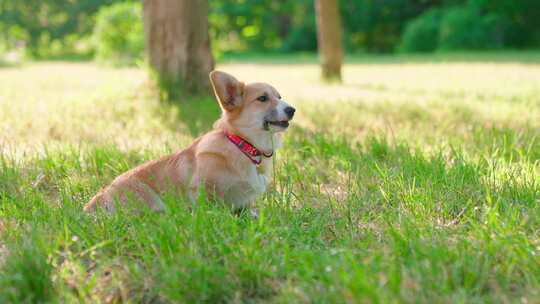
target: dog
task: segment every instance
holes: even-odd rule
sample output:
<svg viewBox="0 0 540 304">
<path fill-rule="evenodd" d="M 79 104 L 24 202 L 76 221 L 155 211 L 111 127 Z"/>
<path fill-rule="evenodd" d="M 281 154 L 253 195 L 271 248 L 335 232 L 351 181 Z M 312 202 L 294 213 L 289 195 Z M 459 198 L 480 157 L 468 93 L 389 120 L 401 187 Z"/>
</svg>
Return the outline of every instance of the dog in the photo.
<svg viewBox="0 0 540 304">
<path fill-rule="evenodd" d="M 235 211 L 246 209 L 264 192 L 271 178 L 273 151 L 281 145 L 283 132 L 289 127 L 289 123 L 295 113 L 295 109 L 283 100 L 275 88 L 265 83 L 253 83 L 245 84 L 229 74 L 219 71 L 213 71 L 208 75 L 216 98 L 222 111 L 221 117 L 214 123 L 213 130 L 195 140 L 187 149 L 138 166 L 120 175 L 109 185 L 96 194 L 84 207 L 84 211 L 91 213 L 100 208 L 108 212 L 126 205 L 128 201 L 143 204 L 153 210 L 163 211 L 165 206 L 162 200 L 163 194 L 168 193 L 183 196 L 192 206 L 203 189 L 208 199 L 224 202 Z"/>
</svg>

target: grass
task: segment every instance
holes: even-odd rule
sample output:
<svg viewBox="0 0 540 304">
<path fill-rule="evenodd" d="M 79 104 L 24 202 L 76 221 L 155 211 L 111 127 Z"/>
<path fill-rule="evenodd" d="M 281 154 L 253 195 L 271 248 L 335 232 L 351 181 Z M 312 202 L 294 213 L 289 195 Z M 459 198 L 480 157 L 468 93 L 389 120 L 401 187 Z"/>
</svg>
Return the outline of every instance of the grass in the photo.
<svg viewBox="0 0 540 304">
<path fill-rule="evenodd" d="M 318 68 L 309 61 L 295 65 L 235 62 L 222 64 L 218 67 L 248 81 L 265 80 L 276 85 L 284 97 L 298 108 L 298 114 L 277 157 L 277 176 L 268 194 L 257 202 L 261 215 L 258 220 L 232 215 L 228 210 L 201 201 L 191 213 L 182 199 L 166 196 L 167 211 L 162 214 L 121 212 L 94 218 L 81 213 L 82 206 L 98 189 L 132 166 L 186 146 L 198 135 L 209 129 L 219 110 L 212 99 L 163 104 L 147 85 L 144 70 L 103 68 L 89 63 L 44 62 L 0 70 L 0 303 L 39 302 L 138 302 L 153 303 L 185 302 L 358 303 L 459 303 L 538 303 L 540 282 L 540 67 L 535 63 L 523 63 L 519 53 L 509 53 L 503 62 L 490 62 L 490 54 L 483 59 L 431 63 L 429 58 L 416 62 L 354 62 L 344 66 L 344 85 L 324 85 L 318 81 Z"/>
<path fill-rule="evenodd" d="M 488 51 L 456 51 L 446 52 L 444 51 L 426 54 L 420 53 L 414 54 L 382 54 L 360 53 L 345 54 L 344 59 L 345 63 L 349 64 L 368 63 L 387 64 L 406 63 L 437 63 L 460 62 L 483 62 L 487 63 L 491 62 L 500 63 L 529 63 L 536 64 L 540 63 L 540 52 L 537 50 L 512 50 L 496 51 L 492 50 Z M 244 63 L 248 62 L 262 64 L 314 64 L 318 63 L 318 58 L 317 54 L 308 52 L 291 53 L 268 53 L 232 52 L 223 54 L 217 59 L 223 63 Z"/>
</svg>

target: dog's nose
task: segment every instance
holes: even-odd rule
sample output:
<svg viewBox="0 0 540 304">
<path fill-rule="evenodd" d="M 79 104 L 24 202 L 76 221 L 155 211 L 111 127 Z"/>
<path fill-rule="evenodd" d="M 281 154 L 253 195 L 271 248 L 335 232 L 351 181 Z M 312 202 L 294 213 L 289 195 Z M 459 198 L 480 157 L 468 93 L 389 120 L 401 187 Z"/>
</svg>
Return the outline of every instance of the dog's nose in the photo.
<svg viewBox="0 0 540 304">
<path fill-rule="evenodd" d="M 291 118 L 293 117 L 296 110 L 295 109 L 295 108 L 289 106 L 284 109 L 284 112 L 289 116 L 287 117 Z"/>
</svg>

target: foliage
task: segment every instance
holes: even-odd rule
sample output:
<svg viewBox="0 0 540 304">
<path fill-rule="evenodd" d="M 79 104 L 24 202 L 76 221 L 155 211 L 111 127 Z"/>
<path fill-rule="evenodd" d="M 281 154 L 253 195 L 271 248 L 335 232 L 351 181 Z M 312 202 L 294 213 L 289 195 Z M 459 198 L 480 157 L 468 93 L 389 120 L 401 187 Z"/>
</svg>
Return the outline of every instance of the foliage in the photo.
<svg viewBox="0 0 540 304">
<path fill-rule="evenodd" d="M 432 49 L 434 26 L 428 12 L 434 9 L 444 11 L 445 18 L 437 44 L 446 49 L 463 48 L 497 48 L 540 47 L 540 19 L 536 16 L 540 8 L 540 1 L 534 0 L 361 0 L 339 0 L 344 35 L 343 40 L 347 52 L 360 51 L 382 53 L 392 52 L 399 49 L 420 51 Z M 313 0 L 211 0 L 209 4 L 210 33 L 215 54 L 232 52 L 280 52 L 315 51 L 317 47 L 314 8 Z M 95 50 L 89 38 L 95 26 L 99 9 L 117 3 L 140 3 L 140 0 L 1 0 L 0 5 L 0 43 L 7 48 L 23 48 L 32 57 L 56 57 L 74 54 L 90 54 Z M 429 45 L 423 45 L 423 35 L 430 36 Z M 415 42 L 422 43 L 418 48 L 411 45 Z M 470 25 L 471 32 L 466 31 Z"/>
<path fill-rule="evenodd" d="M 424 11 L 441 3 L 441 1 L 392 0 L 381 0 L 377 1 L 367 0 L 358 0 L 356 1 L 341 1 L 341 6 L 342 22 L 344 27 L 346 43 L 348 49 L 355 50 L 362 50 L 372 52 L 389 52 L 393 51 L 399 41 L 402 31 L 409 20 Z"/>
<path fill-rule="evenodd" d="M 211 35 L 218 48 L 224 51 L 244 51 L 248 50 L 261 51 L 270 49 L 286 51 L 316 50 L 316 36 L 313 0 L 289 0 L 281 1 L 273 0 L 269 1 L 263 0 L 244 1 L 240 0 L 231 0 L 229 1 L 210 1 L 210 21 Z"/>
<path fill-rule="evenodd" d="M 76 52 L 88 52 L 88 45 L 85 41 L 93 30 L 95 14 L 101 6 L 108 5 L 117 0 L 81 0 L 77 1 L 67 0 L 1 0 L 0 5 L 0 23 L 7 30 L 0 39 L 8 42 L 11 47 L 17 47 L 22 44 L 30 56 L 39 57 L 59 56 Z M 15 32 L 18 36 L 10 36 Z"/>
<path fill-rule="evenodd" d="M 478 10 L 465 7 L 451 8 L 445 11 L 441 19 L 439 33 L 438 48 L 445 50 L 468 49 L 477 49 L 500 48 L 502 45 L 500 30 L 501 32 L 500 20 L 496 15 L 492 14 L 482 15 Z"/>
<path fill-rule="evenodd" d="M 504 41 L 504 23 L 503 18 L 493 13 L 488 13 L 482 14 L 479 7 L 469 6 L 450 7 L 443 9 L 433 9 L 426 12 L 409 22 L 401 38 L 399 50 L 405 52 L 428 52 L 436 50 L 488 49 L 502 48 Z"/>
<path fill-rule="evenodd" d="M 408 23 L 400 41 L 399 50 L 405 52 L 430 52 L 437 49 L 439 35 L 440 21 L 442 14 L 441 9 L 432 9 L 414 19 Z"/>
<path fill-rule="evenodd" d="M 142 9 L 140 3 L 118 3 L 111 6 L 101 8 L 97 15 L 97 20 L 93 35 L 95 47 L 95 55 L 98 60 L 110 62 L 117 64 L 133 64 L 141 60 L 144 56 L 144 34 L 142 22 Z"/>
<path fill-rule="evenodd" d="M 485 12 L 489 12 L 500 16 L 504 22 L 503 27 L 504 41 L 505 45 L 515 47 L 536 47 L 540 46 L 540 18 L 537 16 L 540 11 L 540 1 L 534 0 L 470 0 L 469 2 L 472 6 Z"/>
<path fill-rule="evenodd" d="M 89 63 L 30 63 L 23 69 L 0 69 L 0 245 L 0 278 L 0 303 L 23 302 L 22 298 L 6 298 L 5 289 L 24 292 L 41 302 L 66 303 L 189 303 L 193 302 L 344 303 L 488 303 L 535 302 L 539 298 L 540 266 L 540 153 L 539 52 L 515 53 L 493 56 L 476 54 L 455 59 L 457 64 L 437 53 L 437 65 L 429 57 L 399 56 L 360 56 L 348 62 L 348 84 L 325 86 L 315 80 L 316 58 L 304 62 L 295 57 L 283 58 L 284 65 L 254 64 L 254 59 L 221 67 L 238 75 L 254 76 L 254 71 L 264 71 L 255 77 L 271 83 L 299 110 L 277 153 L 276 177 L 267 196 L 258 201 L 260 219 L 232 215 L 226 208 L 201 202 L 190 210 L 184 200 L 166 195 L 167 210 L 158 214 L 144 212 L 91 216 L 81 213 L 82 206 L 98 190 L 128 168 L 188 146 L 202 132 L 208 131 L 219 114 L 215 100 L 195 100 L 197 109 L 160 103 L 155 93 L 140 85 L 147 76 L 144 70 L 132 68 L 100 69 Z M 515 63 L 529 57 L 533 64 Z"/>
</svg>

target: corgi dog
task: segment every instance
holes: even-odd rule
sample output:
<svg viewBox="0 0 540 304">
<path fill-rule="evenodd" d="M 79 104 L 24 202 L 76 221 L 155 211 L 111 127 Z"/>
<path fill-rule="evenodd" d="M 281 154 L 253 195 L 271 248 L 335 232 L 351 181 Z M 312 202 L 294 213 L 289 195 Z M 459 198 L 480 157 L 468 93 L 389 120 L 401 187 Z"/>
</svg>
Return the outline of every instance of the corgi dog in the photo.
<svg viewBox="0 0 540 304">
<path fill-rule="evenodd" d="M 203 188 L 209 199 L 224 202 L 236 211 L 248 208 L 266 188 L 271 178 L 273 150 L 280 146 L 282 133 L 287 129 L 296 109 L 283 100 L 275 88 L 265 83 L 251 83 L 247 84 L 224 72 L 212 71 L 209 75 L 215 96 L 222 111 L 221 117 L 214 123 L 213 130 L 195 140 L 187 149 L 138 166 L 120 175 L 109 185 L 96 194 L 84 207 L 84 212 L 93 212 L 99 208 L 109 212 L 124 206 L 128 201 L 144 205 L 155 211 L 165 210 L 161 196 L 166 193 L 184 196 L 192 205 Z"/>
</svg>

